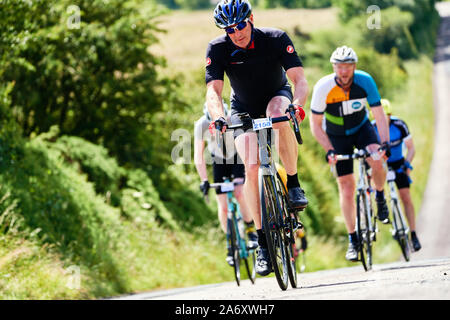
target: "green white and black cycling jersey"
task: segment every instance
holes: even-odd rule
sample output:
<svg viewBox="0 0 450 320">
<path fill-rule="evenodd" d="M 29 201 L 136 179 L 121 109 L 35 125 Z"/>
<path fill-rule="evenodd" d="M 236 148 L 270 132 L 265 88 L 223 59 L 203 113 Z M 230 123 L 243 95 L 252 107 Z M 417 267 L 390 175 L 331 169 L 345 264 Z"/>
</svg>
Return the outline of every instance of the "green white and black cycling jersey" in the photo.
<svg viewBox="0 0 450 320">
<path fill-rule="evenodd" d="M 334 135 L 354 135 L 369 119 L 366 104 L 372 107 L 381 105 L 380 100 L 380 96 L 374 80 L 368 73 L 357 69 L 354 74 L 354 79 L 348 92 L 344 91 L 337 82 L 335 73 L 331 74 L 320 79 L 314 87 L 311 103 L 311 111 L 316 114 L 325 114 L 325 119 L 326 133 Z"/>
</svg>

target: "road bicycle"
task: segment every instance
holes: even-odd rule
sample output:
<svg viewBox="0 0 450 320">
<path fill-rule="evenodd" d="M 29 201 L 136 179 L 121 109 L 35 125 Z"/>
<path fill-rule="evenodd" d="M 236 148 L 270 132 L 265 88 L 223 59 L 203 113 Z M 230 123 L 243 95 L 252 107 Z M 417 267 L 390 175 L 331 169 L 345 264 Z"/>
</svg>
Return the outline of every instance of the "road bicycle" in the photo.
<svg viewBox="0 0 450 320">
<path fill-rule="evenodd" d="M 401 168 L 396 171 L 392 167 L 388 167 L 387 182 L 390 192 L 390 200 L 391 210 L 393 218 L 392 223 L 392 228 L 391 232 L 393 237 L 398 243 L 400 246 L 403 256 L 406 261 L 410 260 L 411 249 L 410 236 L 410 231 L 408 227 L 402 210 L 399 201 L 396 184 L 395 183 L 396 173 L 402 173 L 403 169 Z"/>
<path fill-rule="evenodd" d="M 256 261 L 255 249 L 250 249 L 247 247 L 248 239 L 238 202 L 234 196 L 234 190 L 236 185 L 243 184 L 243 179 L 235 179 L 231 181 L 228 177 L 224 177 L 224 182 L 220 183 L 212 183 L 209 187 L 218 189 L 227 194 L 227 236 L 227 247 L 232 251 L 234 274 L 237 285 L 240 286 L 241 276 L 240 269 L 241 261 L 243 261 L 250 281 L 253 285 L 255 283 L 256 275 L 255 265 Z"/>
<path fill-rule="evenodd" d="M 297 212 L 303 209 L 293 209 L 290 204 L 287 190 L 281 179 L 277 171 L 272 154 L 272 124 L 290 120 L 287 116 L 252 119 L 247 113 L 240 113 L 238 115 L 242 123 L 229 126 L 227 130 L 243 129 L 245 131 L 250 129 L 258 133 L 257 137 L 259 149 L 259 154 L 260 166 L 258 171 L 259 179 L 259 190 L 261 206 L 262 225 L 266 236 L 269 254 L 274 272 L 278 283 L 282 290 L 286 290 L 290 281 L 292 288 L 297 288 L 297 273 L 292 244 L 295 243 L 294 233 L 302 225 L 297 218 Z M 295 135 L 299 145 L 303 142 L 295 116 L 295 109 L 294 105 L 289 105 L 288 111 L 293 121 Z"/>
<path fill-rule="evenodd" d="M 371 154 L 365 150 L 361 149 L 355 149 L 353 154 L 349 155 L 337 155 L 336 158 L 338 161 L 345 160 L 354 159 L 358 160 L 359 178 L 357 185 L 356 200 L 356 229 L 358 241 L 359 260 L 361 261 L 365 271 L 371 270 L 373 261 L 372 250 L 373 242 L 376 241 L 376 233 L 378 232 L 377 223 L 377 218 L 373 211 L 373 194 L 374 190 L 371 186 L 371 179 L 369 167 L 365 160 L 371 156 L 375 157 L 379 154 Z"/>
</svg>

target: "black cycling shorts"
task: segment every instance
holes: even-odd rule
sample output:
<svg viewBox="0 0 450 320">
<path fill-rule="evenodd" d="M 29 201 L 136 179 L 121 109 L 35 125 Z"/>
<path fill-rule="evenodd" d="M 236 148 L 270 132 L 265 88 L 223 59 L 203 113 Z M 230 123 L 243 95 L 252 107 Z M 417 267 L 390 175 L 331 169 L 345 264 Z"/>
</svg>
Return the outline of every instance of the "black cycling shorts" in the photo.
<svg viewBox="0 0 450 320">
<path fill-rule="evenodd" d="M 238 155 L 236 154 L 233 159 L 232 164 L 230 159 L 227 164 L 227 160 L 223 160 L 218 163 L 213 162 L 213 169 L 214 183 L 224 182 L 224 176 L 230 179 L 239 178 L 245 178 L 245 167 L 243 163 L 240 159 Z M 219 194 L 225 193 L 220 190 L 220 189 L 216 189 L 216 193 Z"/>
<path fill-rule="evenodd" d="M 406 172 L 395 172 L 395 182 L 397 186 L 398 189 L 407 188 L 411 187 L 410 186 L 410 181 Z M 392 162 L 388 162 L 388 166 L 392 168 L 395 171 L 399 169 L 404 163 L 404 157 L 400 160 Z"/>
<path fill-rule="evenodd" d="M 337 154 L 352 154 L 355 147 L 359 149 L 365 149 L 368 145 L 373 144 L 380 144 L 375 130 L 370 121 L 366 121 L 362 127 L 353 135 L 334 135 L 328 134 L 329 139 L 333 147 Z M 338 177 L 354 173 L 353 172 L 353 159 L 347 160 L 338 161 L 336 165 L 336 169 Z"/>
<path fill-rule="evenodd" d="M 266 117 L 266 110 L 270 100 L 266 103 L 259 106 L 248 106 L 243 104 L 236 100 L 231 100 L 231 124 L 233 125 L 242 123 L 240 119 L 237 115 L 239 113 L 248 113 L 252 119 L 258 118 L 262 118 Z M 293 99 L 292 91 L 290 85 L 286 85 L 275 93 L 272 98 L 278 96 L 283 96 L 289 99 L 291 103 Z M 238 129 L 234 131 L 234 138 L 245 132 Z"/>
</svg>

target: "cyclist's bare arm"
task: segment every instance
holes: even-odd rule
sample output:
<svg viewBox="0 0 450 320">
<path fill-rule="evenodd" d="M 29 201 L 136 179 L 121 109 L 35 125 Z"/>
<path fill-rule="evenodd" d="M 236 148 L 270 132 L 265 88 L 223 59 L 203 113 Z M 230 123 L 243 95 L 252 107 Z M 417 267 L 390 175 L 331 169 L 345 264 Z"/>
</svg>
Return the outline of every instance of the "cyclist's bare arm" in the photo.
<svg viewBox="0 0 450 320">
<path fill-rule="evenodd" d="M 414 145 L 412 137 L 407 139 L 406 140 L 405 138 L 404 143 L 407 149 L 407 154 L 405 158 L 409 163 L 411 163 L 415 155 L 415 145 Z"/>
<path fill-rule="evenodd" d="M 381 142 L 381 143 L 389 141 L 389 129 L 387 121 L 386 116 L 383 109 L 380 104 L 380 106 L 375 106 L 371 108 L 373 116 L 374 116 L 378 130 L 380 136 Z"/>
<path fill-rule="evenodd" d="M 304 106 L 306 102 L 308 95 L 309 89 L 308 84 L 306 78 L 304 74 L 304 69 L 301 67 L 294 67 L 287 70 L 286 73 L 288 77 L 292 82 L 294 87 L 293 100 L 293 104 L 298 104 Z"/>
<path fill-rule="evenodd" d="M 323 114 L 316 114 L 311 112 L 310 115 L 310 127 L 313 135 L 320 144 L 324 149 L 327 153 L 329 149 L 333 149 L 333 147 L 328 137 L 328 136 L 322 127 L 323 118 Z"/>
<path fill-rule="evenodd" d="M 224 84 L 224 80 L 213 80 L 209 82 L 208 81 L 207 86 L 206 99 L 208 107 L 208 111 L 214 121 L 215 120 L 221 117 L 226 118 L 223 111 L 222 98 L 222 93 Z"/>
<path fill-rule="evenodd" d="M 203 139 L 199 139 L 195 136 L 194 147 L 194 162 L 198 173 L 202 181 L 208 180 L 207 169 L 206 167 L 206 163 L 204 159 L 204 154 L 205 142 Z"/>
<path fill-rule="evenodd" d="M 407 154 L 405 158 L 409 163 L 412 163 L 412 161 L 415 155 L 415 145 L 414 145 L 412 137 L 409 138 L 404 140 L 404 143 L 407 149 Z M 407 171 L 408 176 L 411 172 L 411 169 L 408 168 Z"/>
</svg>

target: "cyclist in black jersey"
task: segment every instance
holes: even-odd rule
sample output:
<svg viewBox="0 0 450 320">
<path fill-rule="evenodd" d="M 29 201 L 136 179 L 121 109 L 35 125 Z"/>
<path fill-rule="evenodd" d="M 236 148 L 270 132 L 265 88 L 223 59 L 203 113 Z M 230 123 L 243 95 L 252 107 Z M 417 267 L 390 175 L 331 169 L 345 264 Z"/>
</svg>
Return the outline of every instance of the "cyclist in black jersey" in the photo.
<svg viewBox="0 0 450 320">
<path fill-rule="evenodd" d="M 296 104 L 298 109 L 297 118 L 300 123 L 301 108 L 307 99 L 308 87 L 301 62 L 289 37 L 285 32 L 271 28 L 255 28 L 250 3 L 246 0 L 221 0 L 214 9 L 214 19 L 217 26 L 225 30 L 225 34 L 211 41 L 208 46 L 206 56 L 206 77 L 207 91 L 206 96 L 208 109 L 218 128 L 224 132 L 226 125 L 222 104 L 222 95 L 225 72 L 229 78 L 232 91 L 230 99 L 232 112 L 231 123 L 239 123 L 238 113 L 247 112 L 252 118 L 286 116 L 286 109 L 290 103 Z M 260 202 L 258 188 L 258 161 L 257 138 L 255 132 L 235 133 L 235 143 L 237 151 L 244 162 L 246 175 L 244 190 L 257 229 L 260 248 L 257 260 L 256 271 L 261 275 L 268 275 L 272 270 L 261 222 Z M 298 180 L 297 173 L 298 150 L 295 135 L 287 122 L 272 125 L 279 137 L 278 152 L 288 175 L 287 183 L 290 200 L 293 206 L 300 208 L 305 207 L 308 202 Z M 293 95 L 287 77 L 291 80 L 294 86 Z"/>
</svg>

